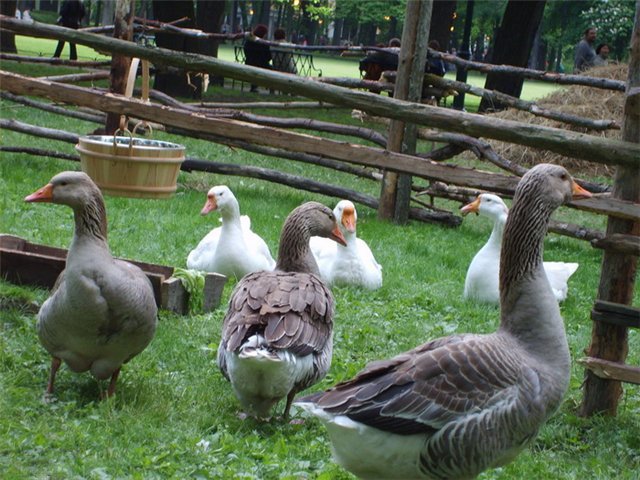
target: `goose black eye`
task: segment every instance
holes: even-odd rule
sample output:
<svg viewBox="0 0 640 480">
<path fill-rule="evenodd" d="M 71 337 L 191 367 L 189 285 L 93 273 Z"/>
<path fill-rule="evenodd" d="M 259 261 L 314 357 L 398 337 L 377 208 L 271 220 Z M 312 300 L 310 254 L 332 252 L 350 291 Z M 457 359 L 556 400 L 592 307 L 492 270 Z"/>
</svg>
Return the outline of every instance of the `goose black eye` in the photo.
<svg viewBox="0 0 640 480">
<path fill-rule="evenodd" d="M 66 186 L 68 183 L 66 181 L 62 181 L 61 183 L 60 181 L 60 186 Z"/>
<path fill-rule="evenodd" d="M 561 174 L 560 178 L 564 181 L 566 181 L 568 177 L 567 174 L 563 174 L 565 173 Z"/>
</svg>

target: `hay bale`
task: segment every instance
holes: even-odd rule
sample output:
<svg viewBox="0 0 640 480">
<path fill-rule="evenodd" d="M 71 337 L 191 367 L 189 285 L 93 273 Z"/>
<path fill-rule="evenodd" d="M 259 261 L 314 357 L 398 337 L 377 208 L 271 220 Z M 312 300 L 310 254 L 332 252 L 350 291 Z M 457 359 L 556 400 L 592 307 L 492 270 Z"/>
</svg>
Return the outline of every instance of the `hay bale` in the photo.
<svg viewBox="0 0 640 480">
<path fill-rule="evenodd" d="M 584 86 L 569 86 L 560 89 L 540 99 L 536 103 L 544 108 L 596 120 L 614 120 L 621 125 L 623 120 L 624 93 Z M 530 147 L 495 141 L 491 145 L 498 154 L 516 163 L 526 166 L 532 166 L 539 163 L 551 163 L 563 165 L 570 170 L 593 175 L 612 176 L 615 168 L 569 157 L 548 151 Z M 534 116 L 521 110 L 509 109 L 500 112 L 487 114 L 498 118 L 564 129 L 614 139 L 620 139 L 621 130 L 598 131 L 571 125 L 545 118 Z M 628 64 L 614 64 L 601 67 L 594 67 L 585 73 L 590 76 L 626 81 L 628 76 Z"/>
</svg>

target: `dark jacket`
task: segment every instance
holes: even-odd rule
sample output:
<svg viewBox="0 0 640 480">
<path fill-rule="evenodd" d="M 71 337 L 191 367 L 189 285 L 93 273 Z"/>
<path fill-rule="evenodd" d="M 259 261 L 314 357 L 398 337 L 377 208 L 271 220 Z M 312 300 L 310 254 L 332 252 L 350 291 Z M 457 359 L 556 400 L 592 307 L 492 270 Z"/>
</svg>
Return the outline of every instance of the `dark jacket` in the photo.
<svg viewBox="0 0 640 480">
<path fill-rule="evenodd" d="M 60 16 L 57 23 L 65 27 L 75 29 L 79 28 L 82 19 L 85 15 L 85 9 L 83 3 L 79 0 L 64 0 L 61 7 Z"/>
<path fill-rule="evenodd" d="M 270 69 L 271 54 L 269 45 L 259 43 L 247 38 L 244 43 L 245 64 L 262 68 Z"/>
</svg>

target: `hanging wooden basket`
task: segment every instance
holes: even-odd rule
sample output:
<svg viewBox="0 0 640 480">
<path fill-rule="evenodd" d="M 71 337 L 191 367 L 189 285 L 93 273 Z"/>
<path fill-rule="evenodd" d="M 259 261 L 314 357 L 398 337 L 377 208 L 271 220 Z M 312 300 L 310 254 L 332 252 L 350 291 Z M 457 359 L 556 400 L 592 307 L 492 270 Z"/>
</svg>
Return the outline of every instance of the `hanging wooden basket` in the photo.
<svg viewBox="0 0 640 480">
<path fill-rule="evenodd" d="M 133 130 L 133 134 L 125 128 L 126 120 L 124 114 L 121 118 L 121 128 L 112 136 L 89 136 L 81 137 L 76 148 L 80 156 L 82 170 L 90 176 L 103 192 L 111 195 L 142 198 L 166 198 L 172 195 L 176 190 L 177 179 L 180 167 L 185 158 L 185 147 L 176 143 L 134 137 L 137 128 L 146 122 L 140 122 Z M 140 59 L 132 58 L 125 94 L 130 97 L 132 95 Z M 142 60 L 142 101 L 149 101 L 149 68 L 148 61 Z M 125 134 L 120 137 L 118 133 Z"/>
<path fill-rule="evenodd" d="M 143 198 L 166 198 L 172 195 L 176 190 L 177 179 L 181 164 L 184 160 L 185 147 L 174 143 L 133 137 L 130 132 L 127 136 L 89 136 L 81 137 L 76 148 L 80 155 L 82 170 L 89 175 L 104 193 L 119 196 Z"/>
</svg>

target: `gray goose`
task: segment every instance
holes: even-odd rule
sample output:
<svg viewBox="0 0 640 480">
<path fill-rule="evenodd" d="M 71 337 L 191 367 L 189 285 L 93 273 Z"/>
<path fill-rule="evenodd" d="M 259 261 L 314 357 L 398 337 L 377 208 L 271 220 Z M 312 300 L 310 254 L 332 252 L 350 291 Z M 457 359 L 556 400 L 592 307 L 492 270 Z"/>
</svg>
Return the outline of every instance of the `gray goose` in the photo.
<svg viewBox="0 0 640 480">
<path fill-rule="evenodd" d="M 505 229 L 500 268 L 501 318 L 499 329 L 493 334 L 462 334 L 436 339 L 391 359 L 371 363 L 352 379 L 341 383 L 329 390 L 298 399 L 296 403 L 322 421 L 327 427 L 335 459 L 348 470 L 362 478 L 466 479 L 475 477 L 484 470 L 509 463 L 536 436 L 541 426 L 558 408 L 567 389 L 570 375 L 570 357 L 562 319 L 558 306 L 545 275 L 542 263 L 542 246 L 551 213 L 560 205 L 575 196 L 591 196 L 575 183 L 564 168 L 542 163 L 528 171 L 519 183 Z"/>
<path fill-rule="evenodd" d="M 66 267 L 57 280 L 51 295 L 43 304 L 38 314 L 37 331 L 41 343 L 52 357 L 50 376 L 46 392 L 52 395 L 57 371 L 63 360 L 73 372 L 89 371 L 98 380 L 111 379 L 106 393 L 108 397 L 114 395 L 117 378 L 122 365 L 144 350 L 154 336 L 157 319 L 157 309 L 150 281 L 138 267 L 127 262 L 113 258 L 108 247 L 106 211 L 101 191 L 86 173 L 69 171 L 56 174 L 47 185 L 25 198 L 25 202 L 48 202 L 66 205 L 73 209 L 75 222 L 74 234 L 67 258 Z"/>
<path fill-rule="evenodd" d="M 232 293 L 223 325 L 217 360 L 223 375 L 231 382 L 234 392 L 247 413 L 259 419 L 266 419 L 275 403 L 286 397 L 284 418 L 288 417 L 290 406 L 296 393 L 312 385 L 324 377 L 331 363 L 334 303 L 333 296 L 319 276 L 318 267 L 309 248 L 309 239 L 312 234 L 334 239 L 342 245 L 346 244 L 330 208 L 315 202 L 307 202 L 292 211 L 283 225 L 275 270 L 254 272 L 242 278 Z"/>
</svg>

